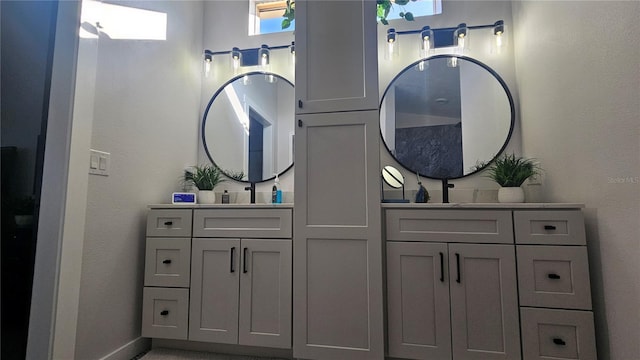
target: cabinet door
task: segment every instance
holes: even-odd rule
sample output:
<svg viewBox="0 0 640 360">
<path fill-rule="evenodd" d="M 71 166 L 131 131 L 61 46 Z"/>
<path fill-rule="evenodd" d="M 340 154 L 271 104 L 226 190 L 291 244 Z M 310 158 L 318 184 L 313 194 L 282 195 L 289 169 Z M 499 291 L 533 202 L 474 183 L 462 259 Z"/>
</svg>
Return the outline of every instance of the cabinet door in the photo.
<svg viewBox="0 0 640 360">
<path fill-rule="evenodd" d="M 490 360 L 496 359 L 511 360 L 521 358 L 520 351 L 519 323 L 514 245 L 449 244 L 451 311 L 453 359 L 467 359 Z"/>
<path fill-rule="evenodd" d="M 451 359 L 451 348 L 449 294 L 449 274 L 446 270 L 447 245 L 440 243 L 387 242 L 387 296 L 389 356 L 410 359 Z"/>
<path fill-rule="evenodd" d="M 330 0 L 297 0 L 296 5 L 296 29 L 295 33 L 296 49 L 296 106 L 298 114 L 309 113 L 378 109 L 378 102 L 376 2 L 368 0 L 342 1 Z"/>
<path fill-rule="evenodd" d="M 296 130 L 296 160 L 295 193 L 294 230 L 294 357 L 309 359 L 382 359 L 384 355 L 382 280 L 382 252 L 380 216 L 379 131 L 378 110 L 329 114 L 313 114 L 297 116 L 303 123 Z"/>
<path fill-rule="evenodd" d="M 238 340 L 238 311 L 239 289 L 239 265 L 240 239 L 197 239 L 193 238 L 192 243 L 192 258 L 190 304 L 189 325 L 189 340 L 236 344 Z"/>
<path fill-rule="evenodd" d="M 239 344 L 246 345 L 285 348 L 291 348 L 291 324 L 292 314 L 291 310 L 292 276 L 292 265 L 291 240 L 285 240 L 243 239 L 241 243 L 242 252 L 240 292 L 239 329 Z"/>
</svg>

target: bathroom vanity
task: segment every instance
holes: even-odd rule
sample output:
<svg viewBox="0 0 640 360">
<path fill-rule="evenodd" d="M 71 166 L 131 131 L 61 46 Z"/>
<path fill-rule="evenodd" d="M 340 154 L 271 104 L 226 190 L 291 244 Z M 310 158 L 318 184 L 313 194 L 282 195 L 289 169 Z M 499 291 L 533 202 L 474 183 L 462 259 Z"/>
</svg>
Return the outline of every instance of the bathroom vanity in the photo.
<svg viewBox="0 0 640 360">
<path fill-rule="evenodd" d="M 596 359 L 595 340 L 584 223 L 580 204 L 381 204 L 386 256 L 386 321 L 387 355 L 392 358 L 419 359 Z M 178 339 L 208 343 L 245 345 L 249 347 L 291 349 L 293 333 L 292 304 L 292 205 L 152 205 L 148 215 L 142 336 L 163 339 Z"/>
<path fill-rule="evenodd" d="M 142 336 L 147 337 L 291 349 L 292 298 L 292 207 L 285 205 L 254 205 L 197 205 L 183 206 L 161 205 L 150 206 L 147 222 L 147 228 Z"/>
<path fill-rule="evenodd" d="M 580 204 L 529 204 L 383 204 L 385 226 L 388 329 L 388 356 L 407 359 L 545 359 L 596 359 L 595 340 L 584 223 Z"/>
</svg>

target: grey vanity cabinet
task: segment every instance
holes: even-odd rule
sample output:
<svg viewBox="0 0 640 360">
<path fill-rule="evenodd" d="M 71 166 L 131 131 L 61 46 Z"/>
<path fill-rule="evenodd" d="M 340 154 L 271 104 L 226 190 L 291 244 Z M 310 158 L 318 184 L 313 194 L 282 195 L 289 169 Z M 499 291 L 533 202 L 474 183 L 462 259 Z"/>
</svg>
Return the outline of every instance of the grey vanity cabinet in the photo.
<svg viewBox="0 0 640 360">
<path fill-rule="evenodd" d="M 175 339 L 289 349 L 292 345 L 292 209 L 287 207 L 259 208 L 216 208 L 152 208 L 148 217 L 148 231 L 155 236 L 147 238 L 142 334 L 146 337 Z M 186 237 L 176 237 L 178 231 Z"/>
<path fill-rule="evenodd" d="M 409 242 L 387 242 L 387 299 L 389 356 L 410 359 L 451 359 L 451 324 L 449 316 L 450 310 L 449 277 L 447 244 L 441 243 Z"/>
<path fill-rule="evenodd" d="M 153 209 L 147 216 L 147 229 L 143 300 L 142 336 L 156 338 L 187 339 L 189 279 L 192 220 L 192 209 Z"/>
<path fill-rule="evenodd" d="M 520 355 L 520 346 L 514 246 L 494 244 L 474 244 L 415 242 L 402 242 L 388 241 L 387 246 L 387 280 L 389 356 L 410 359 L 518 359 Z"/>
<path fill-rule="evenodd" d="M 359 111 L 353 112 L 298 115 L 302 125 L 296 128 L 295 179 L 294 249 L 294 357 L 306 359 L 382 359 L 384 354 L 382 249 L 380 219 L 379 131 L 377 111 Z"/>
<path fill-rule="evenodd" d="M 296 48 L 296 108 L 297 114 L 378 109 L 378 100 L 377 39 L 375 35 L 377 30 L 375 2 L 367 0 L 344 1 L 326 0 L 321 1 L 309 0 L 297 0 L 296 5 L 296 30 L 295 34 Z"/>
<path fill-rule="evenodd" d="M 194 238 L 193 243 L 192 276 L 189 328 L 189 340 L 282 348 L 291 348 L 291 241 L 271 239 L 234 239 Z"/>
<path fill-rule="evenodd" d="M 518 268 L 523 356 L 524 360 L 563 359 L 596 360 L 597 356 L 595 344 L 595 337 L 584 221 L 582 213 L 579 209 L 559 210 L 526 210 L 514 211 L 515 234 Z"/>
</svg>

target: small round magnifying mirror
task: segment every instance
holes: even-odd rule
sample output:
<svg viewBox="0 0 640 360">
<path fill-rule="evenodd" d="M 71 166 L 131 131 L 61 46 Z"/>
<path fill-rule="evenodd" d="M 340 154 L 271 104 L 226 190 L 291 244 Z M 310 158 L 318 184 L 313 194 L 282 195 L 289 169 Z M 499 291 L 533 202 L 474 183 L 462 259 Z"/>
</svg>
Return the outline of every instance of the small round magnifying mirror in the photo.
<svg viewBox="0 0 640 360">
<path fill-rule="evenodd" d="M 402 188 L 402 199 L 385 199 L 384 192 L 384 188 L 382 188 L 382 197 L 381 201 L 384 203 L 408 203 L 409 199 L 405 199 L 404 184 L 405 179 L 399 170 L 391 166 L 384 166 L 382 170 L 382 177 L 385 183 L 389 186 L 395 189 L 399 189 Z"/>
</svg>

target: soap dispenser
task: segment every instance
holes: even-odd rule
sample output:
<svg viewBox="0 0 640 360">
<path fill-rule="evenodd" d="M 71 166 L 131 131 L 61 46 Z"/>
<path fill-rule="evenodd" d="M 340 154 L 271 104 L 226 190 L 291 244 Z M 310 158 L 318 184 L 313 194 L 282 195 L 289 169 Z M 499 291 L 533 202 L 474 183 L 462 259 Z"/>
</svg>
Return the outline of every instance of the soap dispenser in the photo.
<svg viewBox="0 0 640 360">
<path fill-rule="evenodd" d="M 277 174 L 276 174 L 273 187 L 272 188 L 272 203 L 277 204 L 283 203 L 282 202 L 282 191 L 280 188 L 279 178 Z"/>
<path fill-rule="evenodd" d="M 271 201 L 273 204 L 277 203 L 277 196 L 279 181 L 277 174 L 274 183 L 274 184 L 272 187 L 272 194 Z"/>
</svg>

